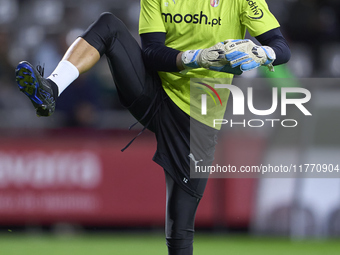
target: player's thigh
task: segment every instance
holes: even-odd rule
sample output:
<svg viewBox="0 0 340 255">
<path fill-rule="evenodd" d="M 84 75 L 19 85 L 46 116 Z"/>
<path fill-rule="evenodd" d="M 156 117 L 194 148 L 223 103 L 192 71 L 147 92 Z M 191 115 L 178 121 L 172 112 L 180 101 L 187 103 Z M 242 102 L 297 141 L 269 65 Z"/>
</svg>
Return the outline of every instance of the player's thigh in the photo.
<svg viewBox="0 0 340 255">
<path fill-rule="evenodd" d="M 91 45 L 98 50 L 101 56 L 105 54 L 108 60 L 113 79 L 117 88 L 125 101 L 124 104 L 125 106 L 129 105 L 143 93 L 146 80 L 146 72 L 143 60 L 141 48 L 126 26 L 121 20 L 111 13 L 106 12 L 100 15 L 100 17 L 80 36 L 84 39 Z"/>
</svg>

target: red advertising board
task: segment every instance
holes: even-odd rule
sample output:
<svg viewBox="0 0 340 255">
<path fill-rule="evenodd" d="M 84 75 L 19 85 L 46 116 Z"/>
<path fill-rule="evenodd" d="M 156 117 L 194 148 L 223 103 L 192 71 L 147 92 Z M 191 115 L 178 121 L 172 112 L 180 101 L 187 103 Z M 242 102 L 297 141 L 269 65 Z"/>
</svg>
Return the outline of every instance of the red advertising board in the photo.
<svg viewBox="0 0 340 255">
<path fill-rule="evenodd" d="M 141 136 L 124 152 L 119 151 L 136 135 L 131 132 L 110 132 L 62 131 L 42 135 L 36 134 L 18 137 L 0 137 L 0 224 L 51 224 L 59 222 L 67 222 L 80 224 L 131 225 L 163 225 L 165 209 L 165 182 L 162 168 L 152 161 L 152 157 L 155 151 L 156 145 L 153 135 L 147 132 Z M 209 208 L 202 208 L 202 217 L 209 216 Z"/>
<path fill-rule="evenodd" d="M 137 139 L 124 153 L 120 151 L 136 134 L 132 132 L 108 131 L 64 130 L 57 131 L 44 131 L 44 133 L 28 133 L 12 136 L 0 136 L 0 225 L 53 224 L 61 222 L 86 225 L 125 226 L 163 226 L 165 211 L 165 185 L 163 169 L 151 160 L 156 149 L 156 142 L 153 134 L 147 131 Z M 196 222 L 198 226 L 227 226 L 248 225 L 250 218 L 250 203 L 253 199 L 253 181 L 246 180 L 218 179 L 210 179 L 198 210 Z M 219 144 L 222 150 L 228 151 L 228 147 L 223 142 Z"/>
</svg>

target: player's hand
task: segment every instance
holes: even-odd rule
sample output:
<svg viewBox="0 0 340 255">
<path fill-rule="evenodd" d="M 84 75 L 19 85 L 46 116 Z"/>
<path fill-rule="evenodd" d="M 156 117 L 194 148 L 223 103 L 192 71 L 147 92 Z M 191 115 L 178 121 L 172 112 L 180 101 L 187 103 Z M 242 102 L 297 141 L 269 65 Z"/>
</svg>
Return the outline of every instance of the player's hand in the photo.
<svg viewBox="0 0 340 255">
<path fill-rule="evenodd" d="M 275 52 L 269 46 L 259 46 L 247 39 L 242 40 L 238 39 L 236 40 L 227 40 L 217 44 L 207 49 L 191 50 L 183 52 L 182 57 L 182 63 L 186 70 L 202 67 L 211 70 L 241 75 L 243 71 L 249 71 L 263 65 L 268 67 L 270 71 L 274 71 L 274 68 L 272 64 L 276 58 Z"/>
<path fill-rule="evenodd" d="M 239 66 L 241 71 L 248 71 L 256 68 L 263 65 L 268 67 L 270 71 L 274 71 L 274 68 L 272 64 L 276 58 L 275 53 L 273 49 L 267 46 L 259 46 L 250 40 L 245 39 L 243 40 L 228 40 L 224 41 L 224 48 L 226 52 L 225 56 L 229 63 L 232 68 L 235 68 Z"/>
<path fill-rule="evenodd" d="M 224 44 L 220 42 L 215 45 L 211 47 L 206 49 L 190 50 L 183 52 L 182 57 L 182 64 L 183 64 L 185 68 L 190 69 L 203 67 L 208 69 L 211 66 L 222 66 L 226 63 L 224 45 Z"/>
<path fill-rule="evenodd" d="M 201 68 L 202 67 L 211 70 L 236 74 L 242 74 L 242 72 L 238 66 L 234 68 L 230 66 L 228 61 L 226 58 L 226 54 L 224 42 L 220 42 L 210 48 L 194 50 L 190 50 L 183 52 L 182 57 L 182 63 L 186 70 L 197 68 Z"/>
</svg>

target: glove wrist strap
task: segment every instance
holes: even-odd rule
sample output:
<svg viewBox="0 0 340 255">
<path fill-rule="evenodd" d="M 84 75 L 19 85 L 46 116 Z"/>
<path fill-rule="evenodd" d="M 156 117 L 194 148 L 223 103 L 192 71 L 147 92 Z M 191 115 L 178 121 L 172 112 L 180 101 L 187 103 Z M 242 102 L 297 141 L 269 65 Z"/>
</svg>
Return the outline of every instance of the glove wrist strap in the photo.
<svg viewBox="0 0 340 255">
<path fill-rule="evenodd" d="M 267 46 L 263 46 L 262 48 L 263 48 L 267 56 L 267 60 L 264 64 L 264 65 L 268 65 L 273 63 L 276 58 L 276 55 L 274 51 L 271 47 Z"/>
<path fill-rule="evenodd" d="M 198 50 L 190 50 L 183 52 L 181 59 L 182 61 L 183 66 L 187 69 L 201 68 L 199 67 L 201 67 L 198 61 L 199 54 L 201 50 L 200 49 Z"/>
</svg>

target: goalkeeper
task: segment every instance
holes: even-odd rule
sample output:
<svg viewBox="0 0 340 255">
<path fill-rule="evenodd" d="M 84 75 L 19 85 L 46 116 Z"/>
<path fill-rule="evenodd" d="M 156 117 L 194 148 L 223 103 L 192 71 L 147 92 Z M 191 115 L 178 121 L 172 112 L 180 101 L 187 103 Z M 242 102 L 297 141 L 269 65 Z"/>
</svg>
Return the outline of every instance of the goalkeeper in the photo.
<svg viewBox="0 0 340 255">
<path fill-rule="evenodd" d="M 278 22 L 270 12 L 265 0 L 236 0 L 232 1 L 216 0 L 195 1 L 191 0 L 141 0 L 141 9 L 139 30 L 142 44 L 141 48 L 121 21 L 110 13 L 103 13 L 70 47 L 52 74 L 46 79 L 32 65 L 25 61 L 18 64 L 16 74 L 18 86 L 31 100 L 39 116 L 49 116 L 54 112 L 57 98 L 79 75 L 87 71 L 99 60 L 102 55 L 106 55 L 121 102 L 141 124 L 155 133 L 157 141 L 157 150 L 153 159 L 164 168 L 167 194 L 166 201 L 166 238 L 169 255 L 189 255 L 193 254 L 194 220 L 197 207 L 202 196 L 207 182 L 207 178 L 195 179 L 190 177 L 190 168 L 193 164 L 208 165 L 212 164 L 218 130 L 194 118 L 190 124 L 190 111 L 189 88 L 190 78 L 201 77 L 232 78 L 234 74 L 239 75 L 246 71 L 263 66 L 272 70 L 275 65 L 286 63 L 290 57 L 290 51 L 286 41 L 280 31 Z M 243 40 L 247 29 L 262 45 L 255 45 L 251 40 Z M 190 148 L 190 138 L 193 132 L 199 132 L 199 136 L 195 137 L 195 142 L 201 146 Z M 227 100 L 227 95 L 221 95 L 222 100 Z"/>
</svg>

